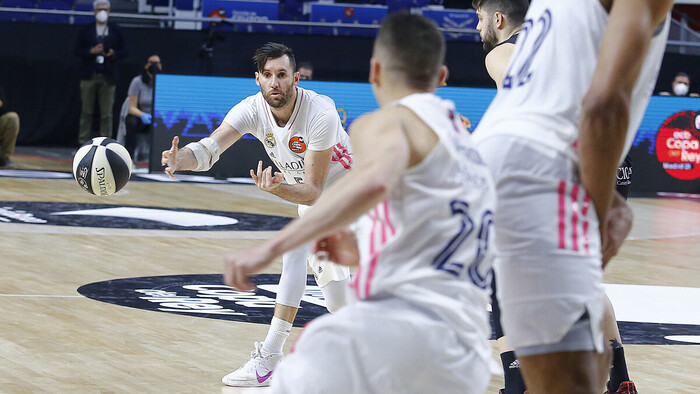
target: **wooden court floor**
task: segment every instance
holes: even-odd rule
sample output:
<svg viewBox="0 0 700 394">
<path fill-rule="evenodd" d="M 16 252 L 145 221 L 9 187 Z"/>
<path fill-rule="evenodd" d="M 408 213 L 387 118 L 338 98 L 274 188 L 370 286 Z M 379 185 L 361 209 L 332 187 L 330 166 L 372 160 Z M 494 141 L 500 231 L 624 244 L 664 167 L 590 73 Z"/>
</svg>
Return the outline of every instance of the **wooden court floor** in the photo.
<svg viewBox="0 0 700 394">
<path fill-rule="evenodd" d="M 0 393 L 51 393 L 225 393 L 252 392 L 261 390 L 226 388 L 219 379 L 248 360 L 253 342 L 263 340 L 268 325 L 262 324 L 203 318 L 182 314 L 163 313 L 116 305 L 84 297 L 76 289 L 88 284 L 118 279 L 177 275 L 220 274 L 224 253 L 249 247 L 272 235 L 273 231 L 208 231 L 114 228 L 26 222 L 27 212 L 9 206 L 20 202 L 31 208 L 34 203 L 108 204 L 115 207 L 132 206 L 172 209 L 221 211 L 293 217 L 296 208 L 249 185 L 131 181 L 123 192 L 107 198 L 94 197 L 82 191 L 72 179 L 40 179 L 13 176 L 11 171 L 0 171 L 0 371 Z M 636 216 L 633 231 L 622 250 L 606 271 L 605 278 L 624 336 L 633 341 L 624 347 L 631 376 L 641 393 L 691 393 L 700 391 L 700 202 L 684 199 L 634 199 L 630 200 Z M 45 169 L 69 172 L 69 163 L 26 156 L 15 159 L 20 169 Z M 493 376 L 488 392 L 496 393 L 502 384 L 502 377 Z M 281 265 L 277 261 L 264 273 L 279 274 Z M 295 328 L 287 344 L 288 349 L 300 330 Z M 113 217 L 100 217 L 104 221 L 121 220 Z M 24 222 L 14 219 L 24 214 Z"/>
</svg>

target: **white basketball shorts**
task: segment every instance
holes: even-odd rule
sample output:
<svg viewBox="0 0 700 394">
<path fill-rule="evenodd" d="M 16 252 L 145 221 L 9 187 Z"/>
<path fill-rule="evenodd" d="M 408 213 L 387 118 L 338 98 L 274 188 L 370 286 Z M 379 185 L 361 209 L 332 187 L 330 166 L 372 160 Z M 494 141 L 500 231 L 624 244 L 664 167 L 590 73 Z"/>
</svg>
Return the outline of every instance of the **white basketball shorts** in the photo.
<svg viewBox="0 0 700 394">
<path fill-rule="evenodd" d="M 495 181 L 498 201 L 495 216 L 496 256 L 494 264 L 498 281 L 497 295 L 500 303 L 502 325 L 509 344 L 517 350 L 521 348 L 559 343 L 587 310 L 590 318 L 590 328 L 595 349 L 578 349 L 602 352 L 604 344 L 602 326 L 604 295 L 602 284 L 602 266 L 598 222 L 594 206 L 579 181 L 577 164 L 566 155 L 521 137 L 494 134 L 479 141 L 478 149 L 492 172 Z M 519 127 L 532 127 L 529 123 Z"/>
<path fill-rule="evenodd" d="M 422 312 L 401 299 L 393 298 L 375 301 L 360 301 L 340 309 L 337 313 L 320 317 L 308 324 L 295 343 L 293 352 L 283 359 L 272 376 L 271 392 L 278 393 L 483 393 L 487 387 L 491 374 L 486 361 L 467 346 L 459 342 L 454 328 L 437 319 Z"/>
</svg>

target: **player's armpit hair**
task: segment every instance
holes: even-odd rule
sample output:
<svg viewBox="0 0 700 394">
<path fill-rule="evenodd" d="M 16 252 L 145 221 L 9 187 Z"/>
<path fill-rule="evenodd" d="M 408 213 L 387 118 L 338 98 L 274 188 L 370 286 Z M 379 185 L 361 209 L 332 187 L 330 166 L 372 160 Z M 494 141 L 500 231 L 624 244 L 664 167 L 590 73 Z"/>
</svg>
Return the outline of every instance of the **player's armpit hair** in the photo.
<svg viewBox="0 0 700 394">
<path fill-rule="evenodd" d="M 207 171 L 219 160 L 220 154 L 220 146 L 214 139 L 207 137 L 199 141 L 187 144 L 185 147 L 190 149 L 193 153 L 197 162 L 197 166 L 193 171 Z"/>
</svg>

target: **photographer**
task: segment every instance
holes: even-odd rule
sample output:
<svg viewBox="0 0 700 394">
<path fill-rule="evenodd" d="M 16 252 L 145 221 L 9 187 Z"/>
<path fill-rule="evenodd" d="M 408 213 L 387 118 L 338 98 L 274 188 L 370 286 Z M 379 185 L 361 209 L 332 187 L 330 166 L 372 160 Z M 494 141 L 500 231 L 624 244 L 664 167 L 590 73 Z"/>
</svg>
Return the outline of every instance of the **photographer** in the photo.
<svg viewBox="0 0 700 394">
<path fill-rule="evenodd" d="M 117 24 L 108 22 L 110 7 L 110 0 L 95 0 L 93 4 L 95 19 L 95 23 L 85 25 L 80 29 L 74 54 L 81 59 L 79 72 L 82 107 L 79 130 L 79 141 L 81 145 L 91 138 L 91 129 L 94 107 L 96 97 L 100 108 L 100 136 L 112 137 L 113 110 L 116 81 L 118 77 L 117 62 L 127 56 L 122 30 Z"/>
</svg>

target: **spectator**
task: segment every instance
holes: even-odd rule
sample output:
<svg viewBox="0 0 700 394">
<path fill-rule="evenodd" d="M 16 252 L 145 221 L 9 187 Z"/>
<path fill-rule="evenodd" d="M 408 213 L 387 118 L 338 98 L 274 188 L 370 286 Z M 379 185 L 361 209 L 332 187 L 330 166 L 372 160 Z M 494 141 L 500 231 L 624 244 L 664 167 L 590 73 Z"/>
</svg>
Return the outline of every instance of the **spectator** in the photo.
<svg viewBox="0 0 700 394">
<path fill-rule="evenodd" d="M 0 86 L 0 168 L 11 168 L 16 165 L 10 160 L 10 155 L 13 154 L 20 127 L 19 115 L 15 112 L 10 112 L 7 108 L 5 94 Z"/>
<path fill-rule="evenodd" d="M 299 66 L 298 71 L 300 75 L 300 80 L 312 80 L 313 78 L 313 66 L 311 63 L 307 62 L 302 62 Z"/>
<path fill-rule="evenodd" d="M 112 115 L 116 82 L 118 75 L 117 62 L 127 55 L 122 30 L 117 24 L 108 22 L 110 7 L 110 0 L 95 0 L 93 5 L 96 23 L 83 26 L 79 32 L 75 53 L 81 60 L 79 73 L 82 104 L 82 109 L 80 121 L 79 140 L 81 144 L 90 139 L 93 112 L 96 96 L 100 107 L 100 135 L 111 138 L 112 132 Z"/>
<path fill-rule="evenodd" d="M 119 129 L 119 139 L 122 143 L 122 136 L 126 148 L 134 161 L 136 161 L 135 153 L 139 137 L 148 134 L 151 128 L 153 109 L 153 95 L 155 74 L 162 70 L 162 65 L 160 57 L 155 54 L 148 57 L 141 73 L 132 79 L 128 91 L 128 96 L 122 106 Z"/>
<path fill-rule="evenodd" d="M 664 96 L 691 97 L 700 97 L 699 93 L 689 93 L 690 83 L 690 79 L 687 73 L 682 72 L 678 72 L 675 77 L 671 85 L 671 92 L 663 91 L 658 94 Z"/>
</svg>

